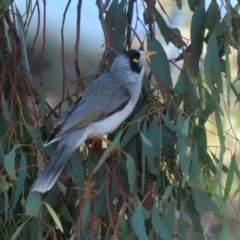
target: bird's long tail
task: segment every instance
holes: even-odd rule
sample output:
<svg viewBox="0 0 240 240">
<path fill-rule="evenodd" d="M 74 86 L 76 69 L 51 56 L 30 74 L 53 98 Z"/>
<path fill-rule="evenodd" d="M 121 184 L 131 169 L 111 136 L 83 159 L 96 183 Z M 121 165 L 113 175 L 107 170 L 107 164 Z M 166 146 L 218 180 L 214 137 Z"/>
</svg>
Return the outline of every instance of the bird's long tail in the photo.
<svg viewBox="0 0 240 240">
<path fill-rule="evenodd" d="M 85 140 L 86 139 L 85 134 L 86 130 L 80 130 L 75 132 L 74 132 L 69 135 L 60 141 L 60 142 L 55 153 L 48 164 L 43 171 L 36 181 L 34 186 L 33 191 L 41 192 L 43 193 L 51 189 L 57 180 L 60 174 L 67 162 L 72 153 L 74 152 L 76 148 L 82 144 Z"/>
</svg>

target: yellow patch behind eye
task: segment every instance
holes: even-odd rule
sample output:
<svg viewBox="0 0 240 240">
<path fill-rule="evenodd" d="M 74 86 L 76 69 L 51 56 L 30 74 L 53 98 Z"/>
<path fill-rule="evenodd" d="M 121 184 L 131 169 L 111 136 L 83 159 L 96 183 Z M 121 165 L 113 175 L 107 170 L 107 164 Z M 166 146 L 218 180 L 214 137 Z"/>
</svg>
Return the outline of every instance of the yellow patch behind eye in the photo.
<svg viewBox="0 0 240 240">
<path fill-rule="evenodd" d="M 136 63 L 140 62 L 139 61 L 138 59 L 134 58 L 132 61 Z"/>
</svg>

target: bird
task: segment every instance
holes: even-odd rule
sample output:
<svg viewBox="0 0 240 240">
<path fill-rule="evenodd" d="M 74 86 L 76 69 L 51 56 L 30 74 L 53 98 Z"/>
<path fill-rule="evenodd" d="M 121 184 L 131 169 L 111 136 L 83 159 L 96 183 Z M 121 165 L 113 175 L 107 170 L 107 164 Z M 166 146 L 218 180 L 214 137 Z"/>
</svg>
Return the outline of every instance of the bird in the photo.
<svg viewBox="0 0 240 240">
<path fill-rule="evenodd" d="M 146 61 L 151 55 L 156 53 L 152 51 L 146 51 L 131 49 L 116 56 L 109 71 L 96 79 L 88 86 L 79 98 L 75 100 L 58 122 L 55 128 L 50 134 L 44 144 L 46 146 L 54 142 L 59 141 L 58 147 L 49 162 L 35 182 L 32 191 L 44 193 L 50 190 L 54 185 L 73 152 L 84 143 L 87 139 L 111 133 L 120 126 L 133 110 L 137 102 L 141 92 L 143 77 L 144 77 Z"/>
</svg>

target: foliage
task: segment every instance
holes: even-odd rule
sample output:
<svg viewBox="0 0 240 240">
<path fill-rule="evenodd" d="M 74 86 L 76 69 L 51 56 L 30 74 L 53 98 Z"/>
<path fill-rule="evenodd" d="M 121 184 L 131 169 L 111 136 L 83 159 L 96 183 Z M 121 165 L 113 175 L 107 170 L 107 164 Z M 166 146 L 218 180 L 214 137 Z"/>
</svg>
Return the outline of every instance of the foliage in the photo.
<svg viewBox="0 0 240 240">
<path fill-rule="evenodd" d="M 159 1 L 147 0 L 141 3 L 137 1 L 116 0 L 96 1 L 106 43 L 97 74 L 104 72 L 107 64 L 111 63 L 117 52 L 121 52 L 124 48 L 131 48 L 134 42 L 143 47 L 144 40 L 137 35 L 136 22 L 143 25 L 146 31 L 146 44 L 148 50 L 154 50 L 157 54 L 151 57 L 150 72 L 144 79 L 142 95 L 132 114 L 116 132 L 108 136 L 111 146 L 106 149 L 100 140 L 94 143 L 88 141 L 81 151 L 76 151 L 71 158 L 68 165 L 52 190 L 43 195 L 30 191 L 41 166 L 54 152 L 56 145 L 43 148 L 43 141 L 53 128 L 52 117 L 58 117 L 63 102 L 75 100 L 68 94 L 63 78 L 63 93 L 61 102 L 54 108 L 47 102 L 42 83 L 42 64 L 39 82 L 33 81 L 29 64 L 26 39 L 28 29 L 32 16 L 39 8 L 39 2 L 25 1 L 29 4 L 26 15 L 22 16 L 14 3 L 9 0 L 1 0 L 0 5 L 0 91 L 1 98 L 0 119 L 0 162 L 1 166 L 0 217 L 0 239 L 165 239 L 187 239 L 187 218 L 200 240 L 209 238 L 202 216 L 207 211 L 213 214 L 221 226 L 219 237 L 223 239 L 230 239 L 230 227 L 227 217 L 226 203 L 229 199 L 234 178 L 240 177 L 240 173 L 236 160 L 236 150 L 231 155 L 231 163 L 229 167 L 225 164 L 226 138 L 230 133 L 235 136 L 235 142 L 240 143 L 229 120 L 228 132 L 224 131 L 223 118 L 228 116 L 232 105 L 240 99 L 235 83 L 239 80 L 240 58 L 239 46 L 240 28 L 239 3 L 234 8 L 228 0 L 222 7 L 214 0 L 205 12 L 205 1 L 188 0 L 188 7 L 192 12 L 190 31 L 190 44 L 187 45 L 179 30 L 168 25 L 166 19 L 167 14 Z M 207 136 L 208 130 L 206 125 L 214 117 L 219 144 L 218 151 L 212 152 Z M 175 60 L 169 60 L 156 31 L 159 30 L 166 43 L 179 49 L 181 53 Z M 230 60 L 231 51 L 236 53 L 237 78 L 233 81 Z M 77 34 L 75 67 L 77 79 L 82 77 L 78 60 L 78 51 L 79 37 Z M 171 68 L 177 68 L 178 60 L 182 64 L 176 83 L 172 79 Z M 80 24 L 81 1 L 79 0 L 77 28 L 79 32 Z M 32 51 L 36 48 L 36 40 L 39 36 L 39 25 L 33 42 Z M 145 10 L 141 17 L 137 9 L 142 3 Z M 220 7 L 226 9 L 226 15 L 220 19 Z M 176 0 L 176 7 L 182 8 L 181 0 Z M 43 37 L 42 52 L 43 57 L 45 40 Z M 64 14 L 64 19 L 68 9 L 69 1 Z M 226 175 L 226 183 L 221 179 Z M 239 187 L 234 195 L 239 195 Z"/>
</svg>

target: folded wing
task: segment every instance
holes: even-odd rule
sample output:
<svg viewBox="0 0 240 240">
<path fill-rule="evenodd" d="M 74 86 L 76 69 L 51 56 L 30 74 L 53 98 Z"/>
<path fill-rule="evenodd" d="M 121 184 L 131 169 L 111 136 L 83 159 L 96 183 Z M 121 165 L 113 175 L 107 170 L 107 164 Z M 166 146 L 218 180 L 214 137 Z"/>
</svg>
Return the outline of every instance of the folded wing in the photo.
<svg viewBox="0 0 240 240">
<path fill-rule="evenodd" d="M 85 127 L 92 123 L 96 122 L 109 116 L 114 113 L 123 109 L 127 104 L 130 99 L 130 95 L 127 89 L 123 87 L 120 87 L 113 90 L 108 91 L 103 94 L 99 93 L 98 95 L 101 94 L 101 98 L 97 96 L 89 98 L 84 98 L 80 97 L 70 106 L 68 110 L 50 135 L 45 144 L 46 145 L 61 139 L 77 129 L 80 129 Z"/>
</svg>

